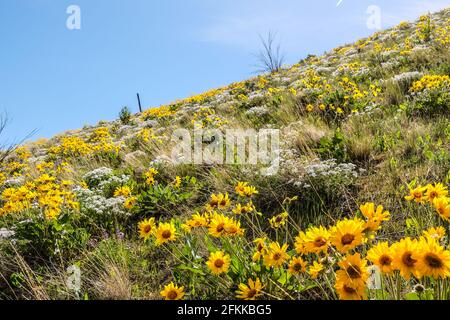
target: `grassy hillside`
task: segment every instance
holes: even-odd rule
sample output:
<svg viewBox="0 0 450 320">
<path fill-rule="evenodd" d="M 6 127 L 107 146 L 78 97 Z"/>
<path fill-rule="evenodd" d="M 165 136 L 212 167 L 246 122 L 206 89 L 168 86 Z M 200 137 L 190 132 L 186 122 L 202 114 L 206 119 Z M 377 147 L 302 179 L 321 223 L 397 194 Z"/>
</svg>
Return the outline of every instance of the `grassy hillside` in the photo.
<svg viewBox="0 0 450 320">
<path fill-rule="evenodd" d="M 337 48 L 321 56 L 311 56 L 277 73 L 266 74 L 134 115 L 123 113 L 117 121 L 105 122 L 23 145 L 1 163 L 0 184 L 0 299 L 223 299 L 244 298 L 277 299 L 450 299 L 450 268 L 449 233 L 450 203 L 447 192 L 450 176 L 450 8 L 372 35 L 353 44 Z M 178 128 L 189 129 L 280 129 L 279 169 L 266 171 L 260 170 L 265 165 L 203 164 L 175 164 L 171 152 L 180 144 L 171 135 Z M 378 283 L 367 286 L 372 270 Z M 78 287 L 77 269 L 82 273 Z"/>
</svg>

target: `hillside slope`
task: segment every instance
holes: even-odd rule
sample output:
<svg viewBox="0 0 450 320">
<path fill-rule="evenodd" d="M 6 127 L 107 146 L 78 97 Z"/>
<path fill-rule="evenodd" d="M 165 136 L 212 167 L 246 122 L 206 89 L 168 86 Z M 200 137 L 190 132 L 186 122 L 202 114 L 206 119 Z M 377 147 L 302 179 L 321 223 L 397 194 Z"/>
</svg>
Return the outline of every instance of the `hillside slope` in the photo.
<svg viewBox="0 0 450 320">
<path fill-rule="evenodd" d="M 417 297 L 414 288 L 418 283 L 427 284 L 426 298 L 450 298 L 450 289 L 439 290 L 450 271 L 450 253 L 448 247 L 450 204 L 447 192 L 450 174 L 450 10 L 446 9 L 410 23 L 406 22 L 355 43 L 337 48 L 319 57 L 311 56 L 275 74 L 266 74 L 134 115 L 63 133 L 50 139 L 33 142 L 20 147 L 1 164 L 0 255 L 0 297 L 7 299 L 39 298 L 144 299 L 174 298 L 203 299 L 260 298 L 303 299 L 405 299 Z M 200 129 L 228 130 L 279 129 L 280 144 L 271 163 L 244 164 L 182 163 L 174 152 L 181 144 L 172 134 L 182 127 L 192 134 Z M 386 282 L 381 291 L 366 289 L 369 265 L 378 265 Z M 81 269 L 80 287 L 67 285 L 67 269 L 70 265 Z M 358 273 L 349 276 L 348 265 L 358 267 Z M 203 136 L 203 148 L 211 144 L 211 140 Z M 400 275 L 394 280 L 386 276 L 393 272 Z"/>
</svg>

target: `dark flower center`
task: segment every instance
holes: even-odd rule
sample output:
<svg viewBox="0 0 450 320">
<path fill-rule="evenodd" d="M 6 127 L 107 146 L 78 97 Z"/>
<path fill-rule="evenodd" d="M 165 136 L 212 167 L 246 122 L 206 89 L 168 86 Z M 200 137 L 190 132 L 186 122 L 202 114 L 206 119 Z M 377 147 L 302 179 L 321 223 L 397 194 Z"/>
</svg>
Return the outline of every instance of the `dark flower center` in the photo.
<svg viewBox="0 0 450 320">
<path fill-rule="evenodd" d="M 361 271 L 359 267 L 357 266 L 349 266 L 346 271 L 347 271 L 347 273 L 351 279 L 355 279 L 360 278 Z"/>
<path fill-rule="evenodd" d="M 237 227 L 234 225 L 230 225 L 226 230 L 227 233 L 230 234 L 236 234 L 238 231 Z"/>
<path fill-rule="evenodd" d="M 220 259 L 217 259 L 214 264 L 216 268 L 220 268 L 224 265 L 224 261 Z"/>
<path fill-rule="evenodd" d="M 425 260 L 428 266 L 435 269 L 438 269 L 442 268 L 443 264 L 441 259 L 437 256 L 436 255 L 431 253 L 427 253 L 425 257 Z"/>
<path fill-rule="evenodd" d="M 221 223 L 217 225 L 216 230 L 218 232 L 222 232 L 224 229 L 224 223 Z"/>
<path fill-rule="evenodd" d="M 300 272 L 298 271 L 302 270 L 302 265 L 300 263 L 296 263 L 297 264 L 294 264 L 293 268 L 296 272 Z"/>
<path fill-rule="evenodd" d="M 403 264 L 410 268 L 414 266 L 414 264 L 418 261 L 412 258 L 412 254 L 411 252 L 407 252 L 403 254 L 402 259 Z"/>
<path fill-rule="evenodd" d="M 167 239 L 171 237 L 171 232 L 170 230 L 166 230 L 162 232 L 162 237 L 165 239 Z"/>
<path fill-rule="evenodd" d="M 216 200 L 211 200 L 210 203 L 211 208 L 212 207 L 216 207 L 218 205 L 218 201 Z"/>
<path fill-rule="evenodd" d="M 326 242 L 325 238 L 321 237 L 319 237 L 314 240 L 314 246 L 316 247 L 320 247 L 324 246 L 327 242 Z"/>
<path fill-rule="evenodd" d="M 379 259 L 379 263 L 384 266 L 388 266 L 391 265 L 392 261 L 391 257 L 390 257 L 387 255 L 382 255 Z"/>
<path fill-rule="evenodd" d="M 167 294 L 167 297 L 171 300 L 172 300 L 176 299 L 178 295 L 176 291 L 173 290 L 171 291 Z"/>
<path fill-rule="evenodd" d="M 355 237 L 353 234 L 346 234 L 342 237 L 341 242 L 344 245 L 348 245 L 352 243 L 354 241 Z"/>
<path fill-rule="evenodd" d="M 248 298 L 252 298 L 256 296 L 257 292 L 255 289 L 252 289 L 248 291 L 248 295 L 247 293 Z"/>
<path fill-rule="evenodd" d="M 346 285 L 345 284 L 343 288 L 346 293 L 351 294 L 355 294 L 356 292 L 357 291 L 353 288 Z"/>
</svg>

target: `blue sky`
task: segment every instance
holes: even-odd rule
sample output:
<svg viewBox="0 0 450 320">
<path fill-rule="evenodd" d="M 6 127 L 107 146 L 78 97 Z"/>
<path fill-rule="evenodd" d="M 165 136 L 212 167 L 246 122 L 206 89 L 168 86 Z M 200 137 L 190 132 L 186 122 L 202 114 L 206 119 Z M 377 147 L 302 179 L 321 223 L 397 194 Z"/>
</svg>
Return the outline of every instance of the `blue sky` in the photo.
<svg viewBox="0 0 450 320">
<path fill-rule="evenodd" d="M 137 112 L 136 92 L 140 93 L 144 107 L 156 106 L 250 77 L 255 70 L 255 59 L 253 55 L 260 47 L 258 35 L 276 30 L 289 64 L 296 62 L 310 53 L 319 54 L 339 45 L 351 42 L 374 33 L 366 25 L 368 5 L 378 5 L 381 10 L 382 27 L 386 28 L 404 20 L 414 19 L 422 13 L 449 7 L 449 0 L 408 0 L 388 1 L 343 0 L 337 7 L 338 0 L 305 1 L 300 0 L 93 0 L 0 0 L 0 111 L 7 111 L 12 121 L 0 139 L 4 142 L 22 138 L 35 128 L 37 132 L 32 138 L 48 137 L 66 130 L 79 128 L 86 124 L 94 124 L 101 120 L 115 119 L 121 107 L 126 105 Z M 78 5 L 81 10 L 81 30 L 66 29 L 68 5 Z"/>
</svg>

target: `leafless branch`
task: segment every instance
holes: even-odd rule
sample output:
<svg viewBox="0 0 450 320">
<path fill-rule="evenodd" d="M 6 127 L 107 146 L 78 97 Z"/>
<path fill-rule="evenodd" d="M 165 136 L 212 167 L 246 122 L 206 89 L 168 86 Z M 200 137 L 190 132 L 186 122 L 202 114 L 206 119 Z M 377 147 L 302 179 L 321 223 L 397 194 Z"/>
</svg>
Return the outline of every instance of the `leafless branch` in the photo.
<svg viewBox="0 0 450 320">
<path fill-rule="evenodd" d="M 275 73 L 281 70 L 282 66 L 284 62 L 285 58 L 284 54 L 281 52 L 281 48 L 280 44 L 276 44 L 276 34 L 269 31 L 269 32 L 266 38 L 264 38 L 260 35 L 262 47 L 261 51 L 256 55 L 259 63 L 257 72 L 266 72 Z"/>
<path fill-rule="evenodd" d="M 36 130 L 33 130 L 26 136 L 22 139 L 18 141 L 8 142 L 2 142 L 0 145 L 0 165 L 15 151 L 17 147 L 36 133 Z M 6 128 L 10 121 L 10 119 L 7 112 L 4 112 L 0 114 L 0 139 L 2 136 L 2 134 Z"/>
</svg>

